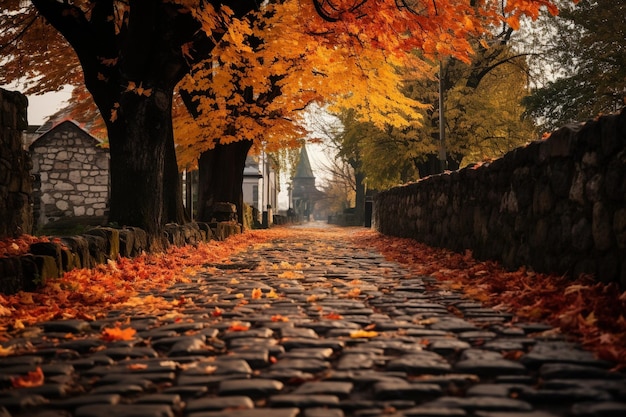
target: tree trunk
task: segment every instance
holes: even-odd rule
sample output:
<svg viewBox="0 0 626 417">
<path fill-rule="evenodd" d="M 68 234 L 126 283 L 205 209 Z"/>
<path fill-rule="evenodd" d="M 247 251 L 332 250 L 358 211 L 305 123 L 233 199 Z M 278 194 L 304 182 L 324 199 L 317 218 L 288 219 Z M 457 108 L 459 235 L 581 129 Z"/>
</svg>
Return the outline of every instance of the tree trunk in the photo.
<svg viewBox="0 0 626 417">
<path fill-rule="evenodd" d="M 365 214 L 365 200 L 366 188 L 364 183 L 365 175 L 359 171 L 355 170 L 355 183 L 356 187 L 355 192 L 355 211 L 359 224 L 363 223 Z"/>
<path fill-rule="evenodd" d="M 183 224 L 190 221 L 190 214 L 185 209 L 183 203 L 183 196 L 182 179 L 178 167 L 175 150 L 174 142 L 173 138 L 168 140 L 166 149 L 164 171 L 164 182 L 163 186 L 164 190 L 164 219 L 166 223 L 172 223 Z"/>
<path fill-rule="evenodd" d="M 248 152 L 252 145 L 252 141 L 244 140 L 227 144 L 218 144 L 212 149 L 202 153 L 198 162 L 199 171 L 198 188 L 198 221 L 211 222 L 212 206 L 218 202 L 229 202 L 236 205 L 239 223 L 243 221 L 243 199 L 242 188 L 245 163 Z"/>
<path fill-rule="evenodd" d="M 157 90 L 147 97 L 130 92 L 122 96 L 118 118 L 113 122 L 108 123 L 108 128 L 111 158 L 110 172 L 111 178 L 111 188 L 109 221 L 121 225 L 130 225 L 137 226 L 145 230 L 150 238 L 151 249 L 160 249 L 165 244 L 161 233 L 164 221 L 164 182 L 165 162 L 172 130 L 171 118 L 172 92 Z"/>
</svg>

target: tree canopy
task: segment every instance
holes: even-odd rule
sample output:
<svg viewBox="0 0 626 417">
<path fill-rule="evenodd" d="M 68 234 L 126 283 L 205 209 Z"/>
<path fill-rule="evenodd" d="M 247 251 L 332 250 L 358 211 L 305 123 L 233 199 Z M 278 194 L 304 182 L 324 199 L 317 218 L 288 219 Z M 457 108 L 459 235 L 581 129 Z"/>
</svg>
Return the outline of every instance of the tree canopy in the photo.
<svg viewBox="0 0 626 417">
<path fill-rule="evenodd" d="M 198 125 L 208 133 L 194 136 L 206 138 L 198 147 L 189 134 L 180 143 L 199 152 L 210 147 L 217 137 L 228 140 L 264 140 L 265 144 L 285 145 L 284 140 L 297 134 L 286 122 L 296 120 L 298 108 L 316 99 L 362 109 L 360 116 L 374 124 L 386 123 L 395 126 L 413 122 L 414 100 L 394 96 L 401 78 L 397 69 L 405 66 L 420 74 L 429 62 L 449 55 L 466 62 L 471 61 L 473 40 L 487 38 L 501 25 L 516 27 L 522 15 L 537 18 L 542 8 L 556 14 L 556 8 L 550 0 L 467 1 L 449 0 L 424 1 L 420 0 L 275 0 L 264 4 L 258 14 L 248 14 L 259 6 L 253 0 L 157 0 L 153 1 L 89 0 L 31 0 L 4 0 L 0 28 L 0 42 L 3 70 L 0 81 L 4 84 L 27 75 L 30 93 L 57 90 L 61 85 L 83 83 L 92 96 L 106 125 L 111 155 L 111 180 L 110 221 L 143 227 L 157 240 L 165 221 L 185 221 L 178 212 L 180 197 L 177 187 L 177 164 L 174 152 L 172 109 L 176 85 L 190 73 L 198 89 L 198 114 L 207 118 Z"/>
<path fill-rule="evenodd" d="M 528 108 L 528 114 L 540 122 L 544 130 L 549 131 L 571 122 L 586 120 L 599 114 L 615 112 L 625 105 L 626 93 L 626 0 L 580 0 L 574 8 L 569 2 L 561 1 L 561 12 L 558 16 L 550 17 L 545 16 L 533 30 L 541 32 L 530 38 L 534 43 L 531 50 L 537 54 L 533 64 L 543 76 L 533 93 L 526 101 Z"/>
</svg>

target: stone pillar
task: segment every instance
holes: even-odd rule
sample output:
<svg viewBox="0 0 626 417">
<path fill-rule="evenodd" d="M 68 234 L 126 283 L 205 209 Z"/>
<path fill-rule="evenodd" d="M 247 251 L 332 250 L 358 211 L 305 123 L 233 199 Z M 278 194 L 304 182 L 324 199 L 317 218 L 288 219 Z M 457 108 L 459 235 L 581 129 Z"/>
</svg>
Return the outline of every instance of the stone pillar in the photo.
<svg viewBox="0 0 626 417">
<path fill-rule="evenodd" d="M 26 96 L 20 93 L 0 89 L 0 239 L 8 237 L 16 237 L 22 234 L 28 234 L 32 233 L 33 218 L 31 204 L 32 180 L 30 172 L 32 165 L 30 156 L 22 147 L 22 132 L 28 128 L 27 111 L 28 102 Z"/>
</svg>

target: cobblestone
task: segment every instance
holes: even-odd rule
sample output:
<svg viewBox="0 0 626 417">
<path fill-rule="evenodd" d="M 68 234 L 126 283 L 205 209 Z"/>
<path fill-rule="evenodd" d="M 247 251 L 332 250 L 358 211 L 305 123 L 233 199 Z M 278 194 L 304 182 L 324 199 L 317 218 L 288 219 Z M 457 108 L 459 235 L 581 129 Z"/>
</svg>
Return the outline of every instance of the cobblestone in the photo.
<svg viewBox="0 0 626 417">
<path fill-rule="evenodd" d="M 438 289 L 435 278 L 415 275 L 401 265 L 391 262 L 369 249 L 353 247 L 345 234 L 316 232 L 315 239 L 295 228 L 291 238 L 260 245 L 233 257 L 229 263 L 213 265 L 189 283 L 174 285 L 160 297 L 187 300 L 177 311 L 145 313 L 140 309 L 108 311 L 105 319 L 90 322 L 82 320 L 58 320 L 35 324 L 1 346 L 30 346 L 30 353 L 0 358 L 0 417 L 374 417 L 614 417 L 626 415 L 626 375 L 611 370 L 612 364 L 598 359 L 561 335 L 553 337 L 545 324 L 517 322 L 513 315 L 488 308 L 453 291 Z M 138 330 L 132 341 L 108 342 L 100 339 L 100 330 L 119 321 Z M 38 369 L 46 375 L 43 386 L 16 389 L 11 387 L 12 378 Z"/>
</svg>

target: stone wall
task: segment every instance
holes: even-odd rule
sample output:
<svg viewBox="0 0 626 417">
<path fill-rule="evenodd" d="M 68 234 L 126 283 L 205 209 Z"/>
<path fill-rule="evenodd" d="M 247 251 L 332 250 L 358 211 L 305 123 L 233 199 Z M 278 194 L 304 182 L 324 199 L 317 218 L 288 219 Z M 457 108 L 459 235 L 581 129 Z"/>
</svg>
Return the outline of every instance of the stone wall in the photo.
<svg viewBox="0 0 626 417">
<path fill-rule="evenodd" d="M 50 237 L 48 242 L 39 242 L 31 244 L 28 252 L 18 256 L 0 257 L 0 294 L 11 294 L 21 291 L 33 291 L 60 277 L 66 272 L 76 268 L 92 268 L 120 257 L 134 257 L 143 253 L 153 251 L 149 244 L 146 232 L 136 227 L 113 228 L 107 227 L 93 227 L 78 235 L 58 237 Z M 173 246 L 196 245 L 201 241 L 222 240 L 242 232 L 241 225 L 231 222 L 218 222 L 213 224 L 193 222 L 182 225 L 166 224 L 164 232 L 168 244 Z"/>
<path fill-rule="evenodd" d="M 103 217 L 108 213 L 109 183 L 109 151 L 99 146 L 100 142 L 71 121 L 64 121 L 37 139 L 30 147 L 33 164 L 33 174 L 35 178 L 33 199 L 35 220 L 39 228 L 51 222 L 70 217 L 94 216 Z"/>
<path fill-rule="evenodd" d="M 0 88 L 0 239 L 8 237 L 16 237 L 23 233 L 31 233 L 33 221 L 30 197 L 32 190 L 32 181 L 30 173 L 31 161 L 27 152 L 23 149 L 21 139 L 23 131 L 27 129 L 27 110 L 28 102 L 26 97 L 18 92 L 12 92 Z"/>
<path fill-rule="evenodd" d="M 626 289 L 626 109 L 619 114 L 603 117 L 583 124 L 567 126 L 554 132 L 548 139 L 532 143 L 525 147 L 516 149 L 491 163 L 426 178 L 416 183 L 395 188 L 379 194 L 375 199 L 374 216 L 375 228 L 385 234 L 412 238 L 430 245 L 460 251 L 470 248 L 477 259 L 498 259 L 506 268 L 515 269 L 524 265 L 538 271 L 572 275 L 593 274 L 602 282 L 618 282 Z"/>
</svg>

